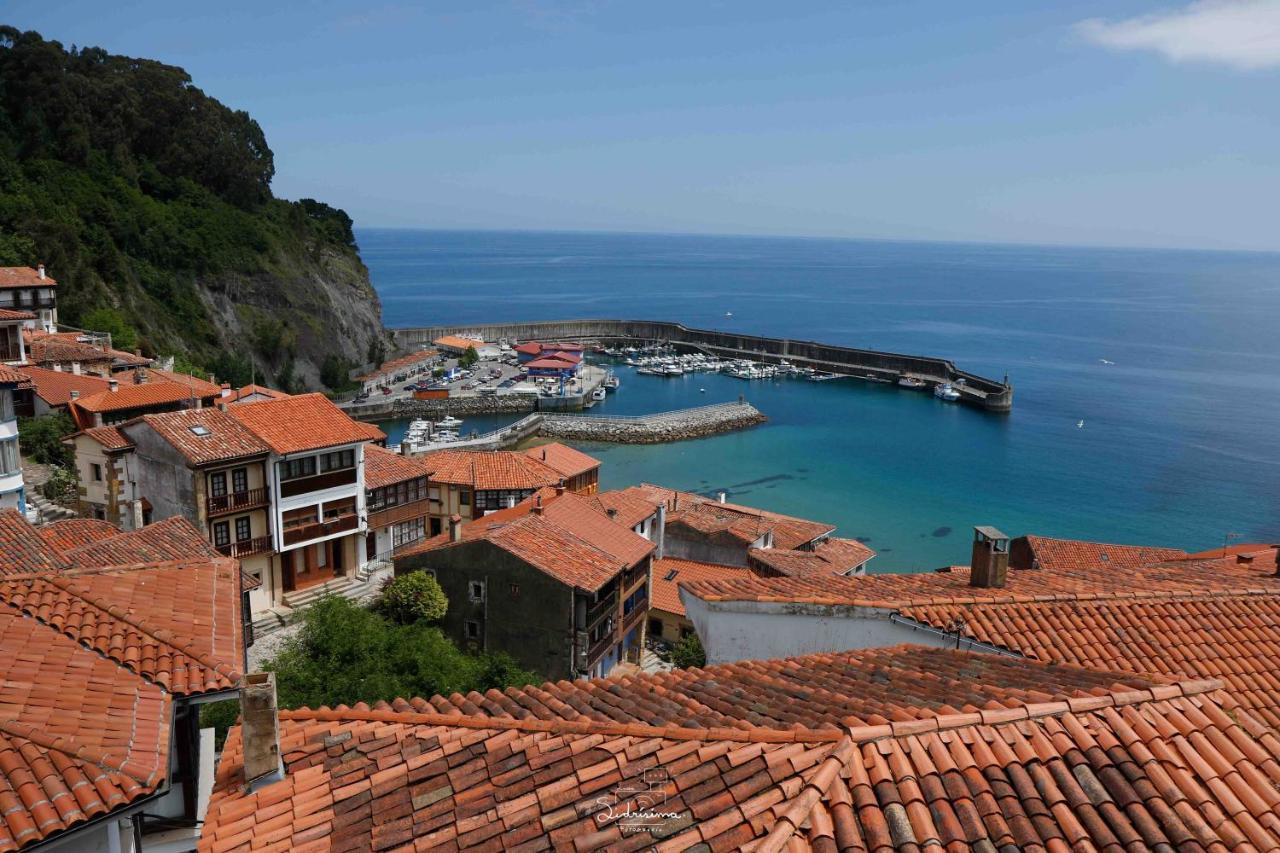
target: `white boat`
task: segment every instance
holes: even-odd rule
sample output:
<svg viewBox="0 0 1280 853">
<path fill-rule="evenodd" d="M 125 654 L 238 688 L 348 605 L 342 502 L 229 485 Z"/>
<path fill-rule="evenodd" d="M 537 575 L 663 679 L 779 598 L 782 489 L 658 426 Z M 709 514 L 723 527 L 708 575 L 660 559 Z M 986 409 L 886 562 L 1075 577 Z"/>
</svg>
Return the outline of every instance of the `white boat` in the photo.
<svg viewBox="0 0 1280 853">
<path fill-rule="evenodd" d="M 619 377 L 611 373 L 605 379 L 603 387 L 609 390 L 616 390 L 619 388 L 621 383 Z"/>
<path fill-rule="evenodd" d="M 463 422 L 462 420 L 452 416 L 447 416 L 437 422 L 437 426 L 446 429 L 455 429 L 460 426 Z"/>
<path fill-rule="evenodd" d="M 675 363 L 669 363 L 663 366 L 662 371 L 663 375 L 672 376 L 679 376 L 683 375 L 685 371 L 683 367 Z"/>
<path fill-rule="evenodd" d="M 607 393 L 606 389 L 602 386 L 601 386 L 594 389 L 591 393 L 591 399 L 595 401 L 602 401 L 606 399 Z"/>
<path fill-rule="evenodd" d="M 898 379 L 897 384 L 901 387 L 912 389 L 917 389 L 924 388 L 927 383 L 919 378 L 908 376 L 903 376 Z"/>
<path fill-rule="evenodd" d="M 960 392 L 955 389 L 951 383 L 941 383 L 934 387 L 934 396 L 946 401 L 956 401 L 960 399 Z"/>
<path fill-rule="evenodd" d="M 1085 422 L 1082 418 L 1077 424 L 1077 428 L 1080 429 L 1084 428 L 1085 424 Z"/>
</svg>

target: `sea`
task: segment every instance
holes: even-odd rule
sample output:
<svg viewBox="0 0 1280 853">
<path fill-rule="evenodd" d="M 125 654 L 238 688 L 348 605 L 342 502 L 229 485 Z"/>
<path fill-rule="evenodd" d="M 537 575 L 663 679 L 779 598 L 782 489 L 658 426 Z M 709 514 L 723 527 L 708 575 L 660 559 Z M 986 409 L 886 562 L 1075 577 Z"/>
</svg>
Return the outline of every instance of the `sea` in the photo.
<svg viewBox="0 0 1280 853">
<path fill-rule="evenodd" d="M 878 552 L 872 572 L 917 571 L 968 562 L 973 526 L 990 524 L 1006 532 L 1202 550 L 1240 541 L 1280 541 L 1280 254 L 723 236 L 359 229 L 358 241 L 390 327 L 585 318 L 661 319 L 695 326 L 950 358 L 960 368 L 998 379 L 1007 373 L 1015 388 L 1014 411 L 1003 416 L 940 401 L 929 394 L 855 381 L 745 380 L 711 374 L 651 378 L 618 367 L 623 386 L 594 412 L 640 414 L 746 398 L 769 417 L 763 426 L 716 437 L 654 446 L 578 445 L 602 460 L 602 488 L 652 482 L 835 524 L 840 535 L 862 539 Z M 516 417 L 469 418 L 463 429 L 488 430 Z M 404 425 L 391 423 L 393 441 Z"/>
</svg>

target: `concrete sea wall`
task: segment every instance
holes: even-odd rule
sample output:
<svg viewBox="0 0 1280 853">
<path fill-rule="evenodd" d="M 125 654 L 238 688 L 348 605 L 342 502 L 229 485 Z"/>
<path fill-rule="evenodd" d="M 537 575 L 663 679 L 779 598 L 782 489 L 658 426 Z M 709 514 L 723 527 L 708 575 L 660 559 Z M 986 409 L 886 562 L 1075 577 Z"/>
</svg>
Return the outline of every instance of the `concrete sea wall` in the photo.
<svg viewBox="0 0 1280 853">
<path fill-rule="evenodd" d="M 447 334 L 473 333 L 492 341 L 564 340 L 621 341 L 660 341 L 708 352 L 721 357 L 776 362 L 786 359 L 791 363 L 833 373 L 860 376 L 870 375 L 890 379 L 908 374 L 932 383 L 964 381 L 958 387 L 963 402 L 993 411 L 1010 411 L 1013 403 L 1013 386 L 1006 381 L 994 380 L 958 369 L 951 361 L 941 358 L 859 349 L 815 342 L 692 328 L 677 323 L 641 320 L 588 319 L 577 320 L 394 329 L 397 344 L 406 349 L 415 349 Z"/>
</svg>

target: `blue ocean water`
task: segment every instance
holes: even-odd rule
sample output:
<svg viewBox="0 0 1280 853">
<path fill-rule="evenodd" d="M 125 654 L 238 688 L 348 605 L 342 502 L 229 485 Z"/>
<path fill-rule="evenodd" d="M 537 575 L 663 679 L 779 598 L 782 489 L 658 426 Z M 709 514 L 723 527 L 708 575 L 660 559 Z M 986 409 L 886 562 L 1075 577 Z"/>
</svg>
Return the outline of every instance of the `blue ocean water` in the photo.
<svg viewBox="0 0 1280 853">
<path fill-rule="evenodd" d="M 927 395 L 847 380 L 750 382 L 708 374 L 672 379 L 622 374 L 624 385 L 599 411 L 642 413 L 746 397 L 769 416 L 769 424 L 749 431 L 663 446 L 583 446 L 602 460 L 605 487 L 648 481 L 704 492 L 727 491 L 734 500 L 833 522 L 844 536 L 864 536 L 879 553 L 874 570 L 903 571 L 967 561 L 971 526 L 990 523 L 1006 531 L 1196 548 L 1219 546 L 1230 532 L 1252 541 L 1280 539 L 1280 254 L 1129 250 L 811 239 L 554 233 L 459 232 L 361 229 L 357 234 L 389 327 L 595 317 L 666 319 L 693 325 L 952 358 L 960 367 L 995 377 L 1008 372 L 1016 387 L 1015 410 L 1005 417 L 942 403 Z M 488 429 L 504 419 L 473 419 L 466 428 Z"/>
</svg>

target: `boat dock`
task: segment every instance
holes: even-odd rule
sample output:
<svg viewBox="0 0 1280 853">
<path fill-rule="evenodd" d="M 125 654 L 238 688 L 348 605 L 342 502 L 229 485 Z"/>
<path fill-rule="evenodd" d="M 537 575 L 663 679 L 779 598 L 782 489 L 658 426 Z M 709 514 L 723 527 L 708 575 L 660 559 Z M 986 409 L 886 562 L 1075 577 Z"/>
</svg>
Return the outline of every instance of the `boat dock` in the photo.
<svg viewBox="0 0 1280 853">
<path fill-rule="evenodd" d="M 1010 412 L 1013 404 L 1013 387 L 1007 376 L 998 381 L 959 369 L 948 359 L 852 348 L 812 341 L 756 336 L 732 332 L 698 329 L 663 321 L 599 319 L 436 327 L 402 328 L 393 330 L 398 345 L 405 349 L 416 349 L 446 335 L 465 332 L 482 335 L 487 341 L 558 341 L 597 342 L 603 344 L 658 342 L 727 359 L 742 359 L 775 364 L 785 361 L 820 372 L 865 379 L 882 379 L 893 382 L 903 377 L 916 378 L 931 386 L 949 383 L 959 394 L 958 402 L 993 412 Z"/>
</svg>

